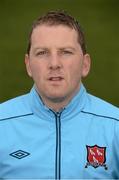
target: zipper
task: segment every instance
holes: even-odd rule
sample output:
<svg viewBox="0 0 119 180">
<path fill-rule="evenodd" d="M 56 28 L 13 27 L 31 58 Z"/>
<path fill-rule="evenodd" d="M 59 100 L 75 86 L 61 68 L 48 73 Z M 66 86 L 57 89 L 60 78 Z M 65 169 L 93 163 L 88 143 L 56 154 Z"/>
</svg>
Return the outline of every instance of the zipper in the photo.
<svg viewBox="0 0 119 180">
<path fill-rule="evenodd" d="M 56 153 L 55 168 L 55 179 L 57 180 L 58 178 L 58 180 L 62 177 L 60 177 L 61 173 L 61 168 L 60 170 L 61 166 L 61 120 L 60 119 L 61 113 L 57 112 L 56 114 L 55 112 L 56 126 Z"/>
<path fill-rule="evenodd" d="M 54 112 L 53 110 L 50 109 L 50 111 L 52 111 L 52 112 L 55 116 L 56 131 L 56 147 L 55 162 L 55 180 L 60 180 L 61 178 L 61 115 L 62 111 L 58 112 Z"/>
<path fill-rule="evenodd" d="M 49 109 L 55 116 L 56 131 L 56 147 L 55 162 L 55 180 L 60 180 L 61 178 L 61 115 L 63 111 L 65 108 L 62 109 L 58 112 L 56 112 L 51 109 Z"/>
</svg>

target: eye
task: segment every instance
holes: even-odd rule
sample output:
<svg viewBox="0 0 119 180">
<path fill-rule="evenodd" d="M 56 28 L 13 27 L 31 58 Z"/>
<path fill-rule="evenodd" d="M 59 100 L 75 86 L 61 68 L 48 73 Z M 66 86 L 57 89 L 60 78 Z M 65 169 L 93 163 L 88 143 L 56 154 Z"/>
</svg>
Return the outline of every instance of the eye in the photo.
<svg viewBox="0 0 119 180">
<path fill-rule="evenodd" d="M 36 52 L 36 55 L 40 55 L 40 56 L 48 54 L 47 53 L 47 51 L 43 50 L 44 51 L 40 51 Z"/>
<path fill-rule="evenodd" d="M 70 56 L 68 55 L 73 55 L 73 52 L 70 50 L 64 50 L 66 49 L 60 51 L 61 56 L 62 55 L 65 55 Z"/>
<path fill-rule="evenodd" d="M 63 50 L 63 54 L 73 54 L 72 51 L 67 50 Z"/>
</svg>

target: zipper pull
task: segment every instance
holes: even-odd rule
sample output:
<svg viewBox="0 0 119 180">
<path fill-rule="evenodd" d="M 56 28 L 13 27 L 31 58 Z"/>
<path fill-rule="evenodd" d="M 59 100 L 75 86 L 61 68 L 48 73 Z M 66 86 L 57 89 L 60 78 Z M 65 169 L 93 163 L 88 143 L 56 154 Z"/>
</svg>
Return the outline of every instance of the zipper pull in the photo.
<svg viewBox="0 0 119 180">
<path fill-rule="evenodd" d="M 58 112 L 56 113 L 57 117 L 60 117 L 60 114 L 62 113 Z"/>
</svg>

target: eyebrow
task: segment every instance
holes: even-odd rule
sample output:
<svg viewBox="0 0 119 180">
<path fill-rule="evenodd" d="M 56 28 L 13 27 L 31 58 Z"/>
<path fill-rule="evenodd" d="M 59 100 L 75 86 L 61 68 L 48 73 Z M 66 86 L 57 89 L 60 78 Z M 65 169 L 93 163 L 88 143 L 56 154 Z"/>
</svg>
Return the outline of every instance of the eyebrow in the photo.
<svg viewBox="0 0 119 180">
<path fill-rule="evenodd" d="M 71 46 L 63 46 L 65 47 L 60 47 L 56 49 L 58 50 L 62 50 L 67 49 L 75 51 L 77 50 L 73 47 Z M 33 49 L 35 50 L 33 51 L 42 50 L 49 50 L 51 48 L 41 47 L 37 47 Z"/>
<path fill-rule="evenodd" d="M 48 50 L 50 48 L 42 47 L 37 47 L 33 49 L 36 51 L 37 50 Z"/>
<path fill-rule="evenodd" d="M 76 49 L 72 47 L 68 46 L 67 47 L 63 47 L 59 48 L 59 50 L 70 49 L 68 50 L 76 51 Z"/>
</svg>

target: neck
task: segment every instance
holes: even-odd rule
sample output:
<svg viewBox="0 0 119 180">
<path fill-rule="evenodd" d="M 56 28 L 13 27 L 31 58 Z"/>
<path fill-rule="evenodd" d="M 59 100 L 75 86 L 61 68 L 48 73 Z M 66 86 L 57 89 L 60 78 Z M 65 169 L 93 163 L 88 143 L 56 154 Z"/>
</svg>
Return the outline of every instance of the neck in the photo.
<svg viewBox="0 0 119 180">
<path fill-rule="evenodd" d="M 42 100 L 45 105 L 49 108 L 56 112 L 62 111 L 60 110 L 62 109 L 69 103 L 70 99 L 69 100 L 64 98 L 56 98 L 58 99 L 54 98 L 50 98 L 44 99 L 46 98 L 41 97 Z"/>
<path fill-rule="evenodd" d="M 49 108 L 56 112 L 58 112 L 65 108 L 70 102 L 77 93 L 79 89 L 78 90 L 71 95 L 72 94 L 62 97 L 56 97 L 58 98 L 50 97 L 45 97 L 41 95 L 40 96 L 44 104 Z"/>
<path fill-rule="evenodd" d="M 77 88 L 77 90 L 73 93 L 69 95 L 61 97 L 52 97 L 44 96 L 43 94 L 39 93 L 38 93 L 42 101 L 46 106 L 56 112 L 59 112 L 60 111 L 68 105 L 72 99 L 77 93 L 79 90 L 79 88 Z M 38 90 L 36 87 L 37 93 L 38 91 Z"/>
</svg>

